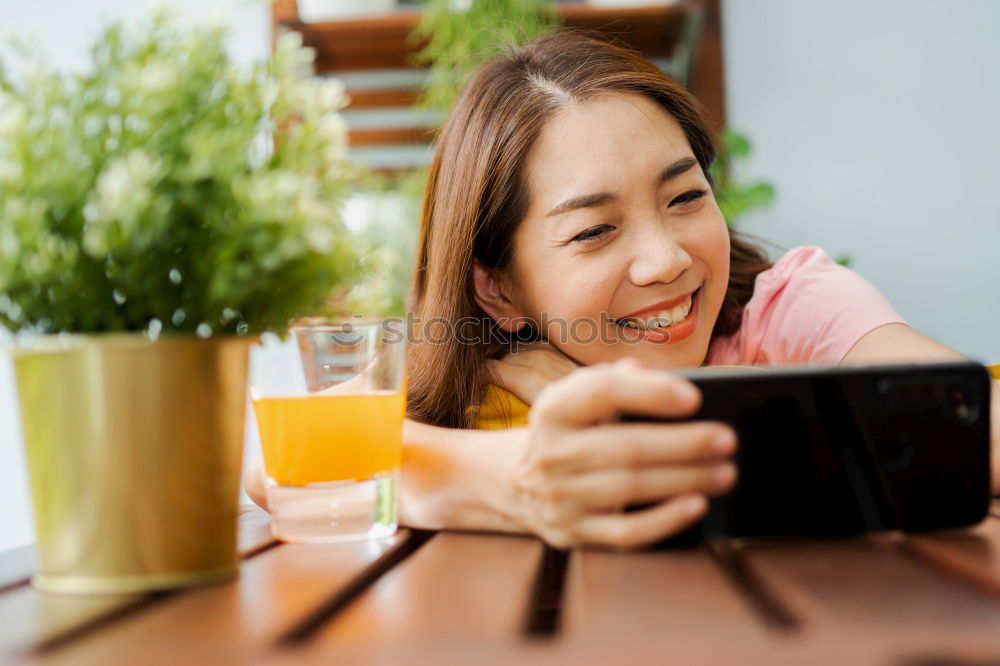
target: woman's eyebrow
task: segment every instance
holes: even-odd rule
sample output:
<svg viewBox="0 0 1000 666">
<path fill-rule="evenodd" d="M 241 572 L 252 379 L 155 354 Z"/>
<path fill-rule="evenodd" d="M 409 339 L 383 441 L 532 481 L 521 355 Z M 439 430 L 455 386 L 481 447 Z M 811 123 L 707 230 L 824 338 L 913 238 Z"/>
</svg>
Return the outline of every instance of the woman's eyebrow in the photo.
<svg viewBox="0 0 1000 666">
<path fill-rule="evenodd" d="M 558 215 L 575 209 L 595 207 L 617 200 L 617 196 L 611 193 L 604 192 L 585 195 L 569 199 L 559 204 L 547 213 L 546 217 Z M 686 172 L 698 164 L 694 157 L 685 157 L 670 164 L 661 171 L 654 180 L 654 189 Z"/>
<path fill-rule="evenodd" d="M 547 213 L 546 217 L 558 215 L 575 209 L 591 207 L 596 207 L 617 199 L 617 196 L 611 193 L 600 193 L 585 195 L 566 200 Z"/>
<path fill-rule="evenodd" d="M 692 157 L 686 157 L 672 163 L 663 169 L 655 179 L 653 184 L 655 188 L 675 178 L 696 166 L 698 163 L 696 159 Z"/>
</svg>

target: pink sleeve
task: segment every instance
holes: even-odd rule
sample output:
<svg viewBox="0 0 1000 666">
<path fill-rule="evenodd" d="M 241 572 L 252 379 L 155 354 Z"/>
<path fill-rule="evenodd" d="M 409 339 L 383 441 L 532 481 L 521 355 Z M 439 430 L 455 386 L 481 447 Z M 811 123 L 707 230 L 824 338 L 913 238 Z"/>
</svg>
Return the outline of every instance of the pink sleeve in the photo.
<svg viewBox="0 0 1000 666">
<path fill-rule="evenodd" d="M 740 330 L 712 351 L 708 363 L 735 363 L 775 365 L 796 364 L 834 365 L 839 363 L 858 340 L 875 328 L 888 323 L 906 323 L 875 287 L 854 271 L 835 262 L 819 247 L 803 246 L 790 250 L 770 269 L 758 275 L 753 296 L 746 306 Z"/>
</svg>

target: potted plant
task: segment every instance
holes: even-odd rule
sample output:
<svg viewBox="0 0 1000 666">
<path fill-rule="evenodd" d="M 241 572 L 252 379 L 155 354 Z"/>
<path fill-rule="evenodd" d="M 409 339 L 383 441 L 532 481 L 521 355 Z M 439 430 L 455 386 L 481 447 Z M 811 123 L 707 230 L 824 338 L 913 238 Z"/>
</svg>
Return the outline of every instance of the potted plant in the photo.
<svg viewBox="0 0 1000 666">
<path fill-rule="evenodd" d="M 114 592 L 162 588 L 224 578 L 235 574 L 236 514 L 242 446 L 247 344 L 260 331 L 282 331 L 291 317 L 311 313 L 355 272 L 356 255 L 337 213 L 348 179 L 345 125 L 338 111 L 346 102 L 340 83 L 311 76 L 311 55 L 294 33 L 282 37 L 269 62 L 239 68 L 226 56 L 224 27 L 180 27 L 162 11 L 137 28 L 110 25 L 94 44 L 89 69 L 77 74 L 59 73 L 29 62 L 20 77 L 0 75 L 0 324 L 17 334 L 12 349 L 38 538 L 38 587 L 65 592 Z"/>
</svg>

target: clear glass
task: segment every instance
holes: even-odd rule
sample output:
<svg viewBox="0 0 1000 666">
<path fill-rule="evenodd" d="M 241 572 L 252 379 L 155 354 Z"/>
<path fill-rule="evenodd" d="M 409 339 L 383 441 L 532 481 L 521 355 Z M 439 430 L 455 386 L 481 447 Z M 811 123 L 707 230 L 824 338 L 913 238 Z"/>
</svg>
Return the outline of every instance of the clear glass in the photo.
<svg viewBox="0 0 1000 666">
<path fill-rule="evenodd" d="M 405 331 L 400 320 L 292 327 L 287 343 L 269 335 L 250 351 L 251 395 L 262 449 L 266 478 L 265 489 L 274 537 L 291 542 L 335 542 L 387 537 L 397 528 L 397 486 L 402 447 L 402 427 L 405 410 Z"/>
</svg>

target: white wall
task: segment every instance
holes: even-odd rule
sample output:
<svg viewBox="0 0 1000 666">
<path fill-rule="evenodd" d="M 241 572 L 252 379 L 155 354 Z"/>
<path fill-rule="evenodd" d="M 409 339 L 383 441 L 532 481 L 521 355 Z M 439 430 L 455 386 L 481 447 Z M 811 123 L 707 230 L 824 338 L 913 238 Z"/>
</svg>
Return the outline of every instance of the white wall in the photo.
<svg viewBox="0 0 1000 666">
<path fill-rule="evenodd" d="M 26 1 L 0 0 L 0 57 L 14 65 L 9 71 L 18 71 L 8 44 L 11 37 L 30 40 L 51 64 L 66 70 L 77 69 L 86 58 L 87 49 L 106 20 L 131 19 L 144 15 L 150 5 L 140 0 L 32 0 Z M 0 351 L 0 551 L 33 541 L 27 485 L 9 360 Z M 237 61 L 248 62 L 266 57 L 269 52 L 270 29 L 268 8 L 265 4 L 239 0 L 173 0 L 167 4 L 185 21 L 194 22 L 222 18 L 231 26 L 230 52 Z M 251 453 L 256 453 L 256 441 L 249 440 Z"/>
<path fill-rule="evenodd" d="M 33 540 L 27 479 L 20 437 L 20 424 L 17 412 L 17 404 L 14 399 L 14 388 L 11 363 L 6 354 L 0 352 L 0 551 L 27 543 Z"/>
<path fill-rule="evenodd" d="M 728 123 L 749 135 L 756 148 L 744 175 L 771 181 L 778 187 L 775 207 L 747 218 L 741 228 L 789 247 L 811 243 L 854 258 L 853 267 L 875 284 L 916 329 L 981 361 L 1000 362 L 1000 41 L 1000 3 L 996 0 L 724 0 L 723 11 Z"/>
<path fill-rule="evenodd" d="M 253 61 L 268 56 L 270 44 L 270 21 L 269 6 L 262 0 L 30 0 L 0 0 L 2 19 L 0 23 L 0 58 L 11 58 L 10 39 L 26 40 L 37 47 L 49 63 L 65 70 L 76 69 L 86 60 L 89 47 L 103 26 L 110 21 L 122 20 L 131 21 L 144 17 L 155 7 L 167 7 L 184 22 L 196 22 L 221 20 L 230 26 L 229 52 L 239 62 Z"/>
</svg>

